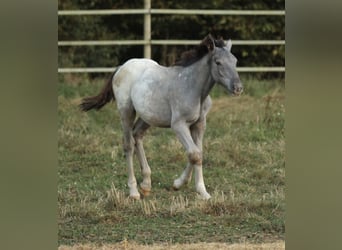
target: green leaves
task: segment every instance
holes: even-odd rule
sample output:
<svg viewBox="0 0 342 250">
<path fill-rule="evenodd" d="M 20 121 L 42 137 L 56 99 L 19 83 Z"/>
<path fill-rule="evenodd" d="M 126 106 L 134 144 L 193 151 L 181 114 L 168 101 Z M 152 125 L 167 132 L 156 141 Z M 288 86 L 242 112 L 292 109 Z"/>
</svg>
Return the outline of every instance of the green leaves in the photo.
<svg viewBox="0 0 342 250">
<path fill-rule="evenodd" d="M 215 36 L 221 36 L 225 39 L 240 40 L 285 40 L 285 16 L 248 16 L 198 15 L 152 15 L 152 39 L 181 39 L 200 40 L 209 33 Z M 58 23 L 58 40 L 130 40 L 143 39 L 143 15 L 117 15 L 91 16 L 59 16 Z M 59 67 L 112 67 L 123 63 L 127 60 L 134 57 L 143 57 L 143 46 L 105 46 L 59 47 Z M 285 10 L 285 0 L 253 1 L 242 1 L 234 0 L 192 1 L 188 0 L 180 1 L 172 1 L 152 0 L 152 8 L 189 9 L 271 10 Z M 283 66 L 285 58 L 284 45 L 261 45 L 257 46 L 233 46 L 233 52 L 239 60 L 239 66 Z M 111 1 L 107 0 L 89 1 L 80 0 L 76 1 L 67 0 L 63 1 L 59 0 L 59 10 L 82 9 L 136 9 L 143 8 L 143 0 L 123 1 Z M 160 46 L 154 45 L 152 49 L 152 58 L 158 62 L 165 65 L 173 64 L 183 51 L 192 46 L 170 46 L 166 45 Z"/>
</svg>

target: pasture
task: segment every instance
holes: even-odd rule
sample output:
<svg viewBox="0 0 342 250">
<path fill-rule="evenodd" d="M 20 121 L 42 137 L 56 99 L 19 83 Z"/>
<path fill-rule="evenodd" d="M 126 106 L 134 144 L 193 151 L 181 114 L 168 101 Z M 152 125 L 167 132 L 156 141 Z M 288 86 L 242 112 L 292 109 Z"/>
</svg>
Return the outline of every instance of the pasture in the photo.
<svg viewBox="0 0 342 250">
<path fill-rule="evenodd" d="M 134 242 L 138 244 L 157 244 L 164 243 L 173 244 L 206 242 L 225 243 L 264 243 L 284 240 L 285 224 L 285 142 L 284 133 L 285 103 L 284 80 L 265 80 L 259 81 L 242 77 L 245 89 L 244 95 L 238 97 L 228 96 L 221 87 L 216 86 L 212 92 L 213 106 L 208 115 L 207 126 L 203 146 L 203 173 L 208 192 L 212 195 L 212 199 L 205 201 L 198 199 L 193 181 L 178 191 L 172 190 L 173 180 L 180 175 L 187 162 L 184 150 L 170 129 L 150 128 L 144 139 L 146 155 L 152 170 L 152 191 L 150 196 L 138 201 L 128 199 L 126 162 L 122 147 L 122 131 L 115 102 L 108 104 L 100 111 L 81 112 L 78 106 L 82 98 L 97 93 L 104 84 L 104 80 L 91 81 L 79 78 L 67 77 L 59 81 L 58 89 L 58 245 L 70 245 L 88 243 L 96 244 L 126 242 Z M 135 158 L 135 172 L 139 184 L 142 179 L 138 163 Z"/>
</svg>

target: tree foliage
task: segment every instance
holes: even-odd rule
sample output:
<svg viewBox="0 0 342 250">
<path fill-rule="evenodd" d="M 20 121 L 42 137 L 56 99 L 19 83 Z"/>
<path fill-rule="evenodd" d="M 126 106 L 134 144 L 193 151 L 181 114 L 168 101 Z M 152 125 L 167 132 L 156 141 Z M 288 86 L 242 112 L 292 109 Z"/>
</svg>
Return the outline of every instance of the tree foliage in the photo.
<svg viewBox="0 0 342 250">
<path fill-rule="evenodd" d="M 217 37 L 221 36 L 225 39 L 240 40 L 285 40 L 285 16 L 235 16 L 213 15 L 152 15 L 152 39 L 183 39 L 200 40 L 209 33 Z M 143 15 L 110 15 L 106 16 L 58 16 L 58 37 L 59 41 L 72 40 L 98 40 L 143 39 Z M 112 67 L 123 63 L 130 58 L 143 57 L 143 46 L 68 46 L 59 48 L 59 67 Z M 152 8 L 189 9 L 220 9 L 243 10 L 285 10 L 285 0 L 208 0 L 196 1 L 188 0 L 178 1 L 174 0 L 168 1 L 152 0 Z M 239 60 L 239 66 L 283 66 L 285 62 L 285 47 L 281 45 L 257 46 L 233 46 L 233 52 Z M 58 10 L 87 9 L 139 9 L 144 7 L 144 0 L 118 0 L 114 1 L 108 0 L 58 0 Z M 182 52 L 192 46 L 176 46 L 164 45 L 152 47 L 152 58 L 164 65 L 171 65 Z"/>
</svg>

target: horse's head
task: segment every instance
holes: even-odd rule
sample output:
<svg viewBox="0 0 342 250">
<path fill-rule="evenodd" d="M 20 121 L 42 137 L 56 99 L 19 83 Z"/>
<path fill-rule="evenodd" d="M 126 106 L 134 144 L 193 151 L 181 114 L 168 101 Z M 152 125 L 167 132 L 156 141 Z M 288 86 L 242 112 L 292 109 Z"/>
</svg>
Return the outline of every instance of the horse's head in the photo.
<svg viewBox="0 0 342 250">
<path fill-rule="evenodd" d="M 235 95 L 239 95 L 243 92 L 243 87 L 239 76 L 236 68 L 237 60 L 235 56 L 231 52 L 232 43 L 231 40 L 228 40 L 227 44 L 222 46 L 215 46 L 219 41 L 214 40 L 210 36 L 211 41 L 211 45 L 212 46 L 208 47 L 212 54 L 211 65 L 211 74 L 214 80 L 218 83 L 225 87 L 227 90 Z"/>
</svg>

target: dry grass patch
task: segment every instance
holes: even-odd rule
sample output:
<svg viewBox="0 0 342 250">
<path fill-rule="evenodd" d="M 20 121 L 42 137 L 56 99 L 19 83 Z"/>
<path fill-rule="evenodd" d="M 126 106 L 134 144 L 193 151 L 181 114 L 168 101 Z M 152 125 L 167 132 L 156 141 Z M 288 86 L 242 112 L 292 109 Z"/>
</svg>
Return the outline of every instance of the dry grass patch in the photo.
<svg viewBox="0 0 342 250">
<path fill-rule="evenodd" d="M 164 243 L 166 244 L 143 245 L 125 241 L 115 244 L 111 244 L 97 245 L 91 244 L 68 246 L 60 246 L 57 250 L 180 250 L 218 250 L 222 249 L 233 250 L 280 250 L 285 249 L 285 241 L 279 241 L 271 243 L 252 244 L 246 243 L 233 244 L 217 243 L 206 243 L 184 244 L 172 244 Z"/>
</svg>

